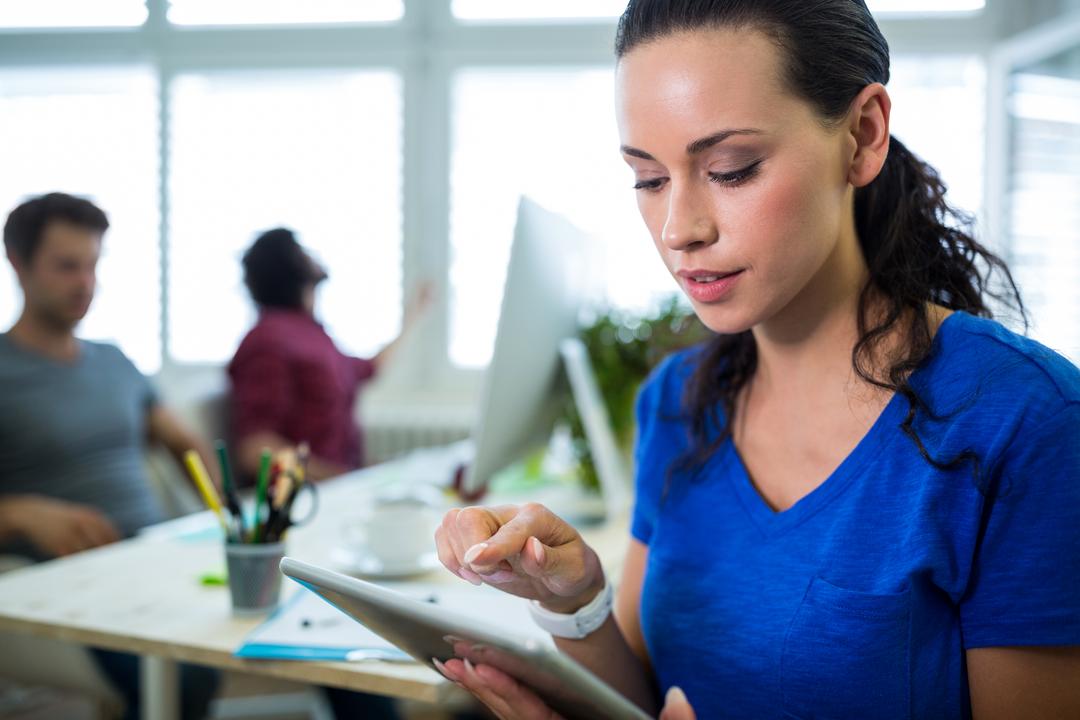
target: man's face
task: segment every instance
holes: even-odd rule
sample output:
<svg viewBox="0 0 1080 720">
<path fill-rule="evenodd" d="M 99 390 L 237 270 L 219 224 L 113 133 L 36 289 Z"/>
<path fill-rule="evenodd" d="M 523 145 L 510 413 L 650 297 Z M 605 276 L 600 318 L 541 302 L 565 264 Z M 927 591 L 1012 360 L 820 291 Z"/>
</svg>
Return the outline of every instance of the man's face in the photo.
<svg viewBox="0 0 1080 720">
<path fill-rule="evenodd" d="M 24 291 L 27 311 L 57 327 L 73 329 L 88 311 L 96 288 L 96 268 L 101 248 L 101 234 L 94 230 L 62 221 L 52 221 L 46 225 L 41 242 L 29 261 L 15 263 L 20 283 Z"/>
</svg>

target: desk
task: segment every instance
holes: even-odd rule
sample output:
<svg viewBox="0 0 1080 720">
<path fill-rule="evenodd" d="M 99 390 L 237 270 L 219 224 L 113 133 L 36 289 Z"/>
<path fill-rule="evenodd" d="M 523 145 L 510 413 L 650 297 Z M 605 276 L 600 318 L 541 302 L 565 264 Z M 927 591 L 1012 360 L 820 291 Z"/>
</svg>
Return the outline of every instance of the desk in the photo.
<svg viewBox="0 0 1080 720">
<path fill-rule="evenodd" d="M 0 575 L 0 629 L 28 633 L 137 654 L 142 658 L 143 717 L 149 720 L 172 720 L 177 717 L 177 661 L 433 703 L 462 691 L 421 664 L 258 661 L 236 659 L 232 653 L 261 619 L 232 618 L 227 588 L 201 586 L 197 578 L 203 573 L 225 565 L 220 541 L 192 539 L 168 530 L 181 525 L 168 523 L 149 534 L 87 552 Z M 403 479 L 382 466 L 352 474 L 320 485 L 320 515 L 310 526 L 292 529 L 287 540 L 289 555 L 316 564 L 327 564 L 341 523 L 351 508 L 360 507 L 378 488 Z M 609 523 L 584 533 L 612 571 L 626 544 L 626 522 Z M 438 571 L 418 579 L 417 584 L 464 583 L 446 571 Z M 203 513 L 202 522 L 213 524 L 209 513 Z M 192 516 L 173 523 L 192 524 Z"/>
</svg>

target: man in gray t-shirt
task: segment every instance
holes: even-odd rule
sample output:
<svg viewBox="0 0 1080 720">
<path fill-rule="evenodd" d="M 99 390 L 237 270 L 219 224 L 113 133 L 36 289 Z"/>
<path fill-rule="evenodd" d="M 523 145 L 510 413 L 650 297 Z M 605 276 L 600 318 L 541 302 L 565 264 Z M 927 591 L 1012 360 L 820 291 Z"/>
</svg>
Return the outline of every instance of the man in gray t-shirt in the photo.
<svg viewBox="0 0 1080 720">
<path fill-rule="evenodd" d="M 0 335 L 0 553 L 16 552 L 38 560 L 68 554 L 111 542 L 164 519 L 145 472 L 144 451 L 148 443 L 161 443 L 179 460 L 185 450 L 193 447 L 208 461 L 212 456 L 204 441 L 186 429 L 159 403 L 149 383 L 117 347 L 77 339 L 73 332 L 90 307 L 96 283 L 96 266 L 107 221 L 103 212 L 88 201 L 55 192 L 27 202 L 12 211 L 4 228 L 5 248 L 24 293 L 23 313 L 9 332 Z"/>
<path fill-rule="evenodd" d="M 77 358 L 71 363 L 59 362 L 24 348 L 6 334 L 0 334 L 0 495 L 38 496 L 97 509 L 110 521 L 119 535 L 128 536 L 142 527 L 164 519 L 145 474 L 143 452 L 146 439 L 148 418 L 158 401 L 147 380 L 115 346 L 79 341 Z"/>
</svg>

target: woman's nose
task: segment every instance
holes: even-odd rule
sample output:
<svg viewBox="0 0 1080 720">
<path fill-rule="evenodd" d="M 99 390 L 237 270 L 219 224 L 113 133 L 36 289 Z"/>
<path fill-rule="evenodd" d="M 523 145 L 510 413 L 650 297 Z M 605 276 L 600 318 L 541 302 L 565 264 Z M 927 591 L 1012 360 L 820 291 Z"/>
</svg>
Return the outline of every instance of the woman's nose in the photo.
<svg viewBox="0 0 1080 720">
<path fill-rule="evenodd" d="M 698 245 L 706 245 L 714 243 L 718 238 L 717 225 L 711 213 L 711 207 L 701 190 L 683 185 L 683 187 L 672 187 L 669 196 L 667 216 L 661 234 L 661 241 L 672 250 L 686 250 Z"/>
</svg>

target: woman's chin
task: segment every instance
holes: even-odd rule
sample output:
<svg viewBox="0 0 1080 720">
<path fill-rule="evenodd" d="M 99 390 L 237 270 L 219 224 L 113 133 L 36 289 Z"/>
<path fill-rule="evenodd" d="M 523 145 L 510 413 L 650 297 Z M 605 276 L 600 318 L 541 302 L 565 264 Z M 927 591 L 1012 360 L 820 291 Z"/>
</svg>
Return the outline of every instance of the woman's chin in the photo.
<svg viewBox="0 0 1080 720">
<path fill-rule="evenodd" d="M 712 305 L 692 302 L 693 309 L 701 322 L 712 332 L 725 335 L 737 334 L 747 331 L 757 323 L 749 315 L 730 306 Z"/>
</svg>

